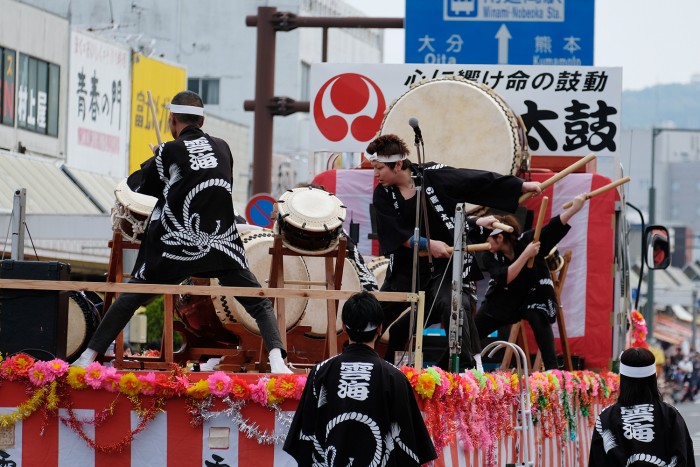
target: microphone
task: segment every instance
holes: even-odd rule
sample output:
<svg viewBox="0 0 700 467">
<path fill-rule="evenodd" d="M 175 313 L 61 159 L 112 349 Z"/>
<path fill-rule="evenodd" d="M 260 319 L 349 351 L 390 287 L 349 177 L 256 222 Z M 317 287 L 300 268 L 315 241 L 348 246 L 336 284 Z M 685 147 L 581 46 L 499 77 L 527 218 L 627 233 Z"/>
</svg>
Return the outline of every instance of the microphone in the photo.
<svg viewBox="0 0 700 467">
<path fill-rule="evenodd" d="M 418 119 L 414 117 L 410 117 L 408 123 L 413 129 L 415 134 L 416 142 L 423 142 L 423 140 L 421 132 L 419 125 Z"/>
</svg>

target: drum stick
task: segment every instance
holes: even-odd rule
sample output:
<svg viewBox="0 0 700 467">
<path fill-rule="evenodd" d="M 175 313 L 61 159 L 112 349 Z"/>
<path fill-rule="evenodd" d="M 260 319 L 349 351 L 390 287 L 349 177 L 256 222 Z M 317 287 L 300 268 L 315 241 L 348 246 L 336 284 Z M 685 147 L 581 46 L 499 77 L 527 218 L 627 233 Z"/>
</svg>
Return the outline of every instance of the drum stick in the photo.
<svg viewBox="0 0 700 467">
<path fill-rule="evenodd" d="M 543 190 L 555 183 L 567 175 L 577 170 L 581 167 L 588 163 L 596 158 L 596 154 L 589 154 L 589 155 L 570 165 L 560 172 L 551 177 L 543 182 L 540 183 L 540 188 Z M 519 203 L 523 203 L 530 198 L 536 194 L 533 192 L 527 192 L 520 196 Z"/>
<path fill-rule="evenodd" d="M 509 225 L 497 221 L 492 223 L 492 228 L 495 229 L 501 229 L 501 230 L 509 233 L 513 232 L 513 227 Z"/>
<path fill-rule="evenodd" d="M 622 178 L 610 183 L 587 194 L 585 197 L 587 200 L 605 192 L 612 189 L 631 181 L 631 179 L 629 176 Z M 563 205 L 563 209 L 567 209 L 573 206 L 573 201 L 569 201 Z"/>
<path fill-rule="evenodd" d="M 478 244 L 473 244 L 467 245 L 466 250 L 468 252 L 483 251 L 487 251 L 491 248 L 489 243 L 480 243 Z M 420 251 L 418 256 L 428 256 L 428 251 Z M 454 252 L 454 248 L 449 246 L 445 249 L 451 254 Z"/>
<path fill-rule="evenodd" d="M 151 112 L 158 143 L 158 145 L 162 145 L 162 141 L 159 124 L 157 117 L 157 113 L 151 91 L 149 90 L 147 91 L 148 97 L 148 101 Z"/>
<path fill-rule="evenodd" d="M 533 239 L 533 243 L 539 241 L 540 236 L 545 214 L 548 204 L 549 199 L 546 195 L 542 200 Z M 534 264 L 534 256 L 528 259 L 527 267 L 532 268 Z"/>
</svg>

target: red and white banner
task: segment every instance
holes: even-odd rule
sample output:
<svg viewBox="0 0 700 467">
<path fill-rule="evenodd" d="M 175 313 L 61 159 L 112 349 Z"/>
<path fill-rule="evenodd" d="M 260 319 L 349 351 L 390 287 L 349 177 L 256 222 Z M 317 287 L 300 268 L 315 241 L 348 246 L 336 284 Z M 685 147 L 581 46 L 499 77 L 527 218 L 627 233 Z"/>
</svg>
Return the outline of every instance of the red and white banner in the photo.
<svg viewBox="0 0 700 467">
<path fill-rule="evenodd" d="M 417 84 L 426 80 L 457 77 L 484 84 L 501 96 L 515 114 L 521 116 L 527 129 L 530 152 L 534 155 L 553 155 L 584 156 L 593 151 L 602 157 L 616 154 L 621 124 L 622 68 L 557 66 L 434 64 L 312 64 L 310 77 L 311 113 L 314 122 L 310 126 L 310 147 L 317 151 L 362 152 L 380 129 L 384 114 L 393 102 Z M 444 108 L 448 103 L 436 102 L 431 108 L 418 109 L 413 116 L 421 120 L 438 120 L 442 126 L 455 125 L 458 129 L 459 114 Z"/>
<path fill-rule="evenodd" d="M 614 247 L 614 209 L 617 191 L 611 190 L 589 200 L 580 211 L 570 220 L 571 230 L 558 246 L 561 256 L 569 249 L 573 252 L 562 295 L 562 301 L 568 338 L 572 353 L 584 357 L 587 368 L 607 368 L 611 352 L 611 330 L 609 317 L 613 310 L 613 283 L 612 270 Z M 377 242 L 368 240 L 367 234 L 373 232 L 368 211 L 376 181 L 371 170 L 330 170 L 317 175 L 313 182 L 336 194 L 348 208 L 355 222 L 360 224 L 360 252 L 364 255 L 378 256 Z M 547 189 L 544 194 L 550 198 L 546 221 L 563 211 L 562 206 L 580 193 L 592 191 L 610 182 L 609 178 L 596 174 L 586 174 L 578 173 L 569 175 Z M 528 201 L 525 206 L 535 212 L 535 223 L 541 201 L 540 197 Z M 543 181 L 552 176 L 552 173 L 533 173 L 532 180 Z M 555 336 L 558 336 L 558 329 L 554 326 Z M 534 346 L 534 337 L 528 340 Z M 350 214 L 345 222 L 349 223 Z"/>
<path fill-rule="evenodd" d="M 568 250 L 572 250 L 572 257 L 568 270 L 561 299 L 569 343 L 572 354 L 584 357 L 587 368 L 607 368 L 612 353 L 612 331 L 610 320 L 614 305 L 613 289 L 614 223 L 615 200 L 619 198 L 616 190 L 610 190 L 587 201 L 582 210 L 570 219 L 571 230 L 557 247 L 561 256 Z M 590 192 L 609 183 L 609 178 L 595 174 L 571 174 L 547 189 L 543 195 L 550 197 L 545 222 L 564 211 L 561 206 L 582 192 Z M 535 212 L 533 223 L 537 222 L 542 196 L 525 202 L 525 206 Z M 533 180 L 542 182 L 553 174 L 539 173 L 532 175 Z M 554 326 L 555 336 L 558 336 L 558 329 Z M 529 342 L 535 342 L 533 337 Z"/>
<path fill-rule="evenodd" d="M 82 425 L 84 434 L 101 447 L 122 445 L 120 452 L 97 452 L 73 431 L 55 417 L 45 418 L 37 414 L 2 430 L 0 453 L 2 465 L 13 465 L 17 467 L 169 467 L 192 466 L 290 467 L 298 465 L 278 444 L 264 445 L 240 432 L 230 416 L 224 413 L 196 427 L 191 426 L 188 408 L 184 400 L 176 398 L 169 400 L 165 408 L 145 429 L 136 435 L 131 443 L 124 441 L 140 422 L 128 399 L 122 396 L 104 423 Z M 572 441 L 565 434 L 546 439 L 539 426 L 535 427 L 535 454 L 533 459 L 535 467 L 571 467 L 587 465 L 592 432 L 587 419 L 578 410 L 576 439 Z M 113 393 L 86 390 L 71 392 L 75 417 L 89 421 L 107 409 L 117 396 Z M 438 467 L 479 467 L 485 465 L 486 453 L 482 450 L 468 450 L 455 438 L 440 454 L 434 465 Z M 522 431 L 515 436 L 502 440 L 495 449 L 495 465 L 522 462 L 521 456 L 525 448 Z M 249 403 L 242 411 L 244 417 L 257 424 L 260 431 L 283 433 L 288 429 L 280 424 L 275 426 L 275 411 Z M 26 401 L 27 395 L 23 384 L 15 382 L 4 382 L 1 414 L 15 413 L 18 405 Z M 288 413 L 294 413 L 296 402 L 283 403 L 282 409 Z M 601 406 L 591 406 L 593 415 L 600 413 Z M 67 409 L 59 409 L 60 416 L 66 416 Z"/>
</svg>

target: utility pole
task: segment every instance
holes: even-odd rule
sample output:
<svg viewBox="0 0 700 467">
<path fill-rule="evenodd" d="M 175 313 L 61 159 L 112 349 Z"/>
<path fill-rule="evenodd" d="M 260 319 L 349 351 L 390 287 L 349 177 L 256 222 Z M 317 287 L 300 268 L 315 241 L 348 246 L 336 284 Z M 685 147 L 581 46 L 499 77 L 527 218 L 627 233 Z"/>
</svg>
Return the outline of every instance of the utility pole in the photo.
<svg viewBox="0 0 700 467">
<path fill-rule="evenodd" d="M 244 100 L 244 110 L 255 112 L 254 120 L 252 193 L 271 193 L 272 152 L 273 148 L 273 117 L 290 115 L 296 112 L 308 112 L 311 104 L 307 101 L 297 101 L 292 98 L 274 95 L 274 81 L 276 46 L 276 35 L 278 31 L 287 32 L 300 27 L 323 27 L 323 62 L 327 61 L 328 28 L 404 28 L 404 18 L 336 17 L 306 17 L 287 12 L 278 12 L 275 7 L 259 7 L 257 16 L 246 16 L 246 26 L 257 27 L 256 52 L 256 80 L 255 101 Z"/>
</svg>

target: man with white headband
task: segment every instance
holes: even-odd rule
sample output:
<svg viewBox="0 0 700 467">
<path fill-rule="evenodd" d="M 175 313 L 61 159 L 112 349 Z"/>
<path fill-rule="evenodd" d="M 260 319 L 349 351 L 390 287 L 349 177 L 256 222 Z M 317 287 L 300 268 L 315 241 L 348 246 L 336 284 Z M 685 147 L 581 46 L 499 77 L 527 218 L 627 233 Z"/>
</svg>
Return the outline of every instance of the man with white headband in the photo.
<svg viewBox="0 0 700 467">
<path fill-rule="evenodd" d="M 651 351 L 641 348 L 631 348 L 624 351 L 620 358 L 620 383 L 619 396 L 616 403 L 604 409 L 597 418 L 592 438 L 588 467 L 635 467 L 650 466 L 673 467 L 692 467 L 696 465 L 694 456 L 693 443 L 684 420 L 675 407 L 663 402 L 657 386 L 655 356 Z"/>
<path fill-rule="evenodd" d="M 372 197 L 381 254 L 389 257 L 390 261 L 381 291 L 410 292 L 412 287 L 414 233 L 417 197 L 414 179 L 421 175 L 426 202 L 423 210 L 420 234 L 419 249 L 432 253 L 434 267 L 432 271 L 427 257 L 420 257 L 418 266 L 419 290 L 426 291 L 426 326 L 441 322 L 447 330 L 451 308 L 451 269 L 449 265 L 451 254 L 448 250 L 454 243 L 454 218 L 457 204 L 467 202 L 510 212 L 517 210 L 519 196 L 524 192 L 540 192 L 539 185 L 510 175 L 504 176 L 491 172 L 449 167 L 431 162 L 424 164 L 412 164 L 407 158 L 409 151 L 404 141 L 394 134 L 381 135 L 370 143 L 366 150 L 378 182 Z M 465 254 L 463 307 L 466 311 L 463 322 L 460 368 L 474 367 L 481 348 L 471 314 L 475 307 L 475 281 L 482 278 L 471 254 Z M 410 333 L 410 315 L 406 314 L 396 319 L 405 308 L 405 304 L 394 302 L 383 303 L 385 315 L 384 326 L 396 320 L 392 326 L 385 358 L 393 363 L 396 352 L 405 349 Z M 475 243 L 482 242 L 486 227 L 490 227 L 496 219 L 492 216 L 482 218 L 472 217 L 467 220 L 469 241 Z M 446 348 L 437 365 L 449 371 L 449 354 Z"/>
<path fill-rule="evenodd" d="M 381 334 L 383 313 L 381 305 L 373 295 L 365 291 L 354 295 L 344 303 L 341 315 L 344 329 L 349 337 L 349 344 L 343 352 L 317 365 L 310 373 L 283 449 L 294 457 L 300 466 L 321 465 L 349 465 L 418 466 L 435 459 L 437 455 L 416 402 L 410 382 L 402 372 L 379 357 L 374 350 L 375 341 Z"/>
<path fill-rule="evenodd" d="M 261 287 L 250 270 L 236 223 L 231 191 L 232 183 L 233 157 L 230 148 L 224 140 L 210 136 L 201 130 L 204 120 L 203 102 L 198 94 L 186 90 L 174 96 L 170 105 L 169 127 L 174 140 L 154 148 L 154 156 L 142 164 L 140 169 L 130 176 L 127 182 L 130 188 L 139 193 L 156 197 L 157 201 L 152 213 L 140 247 L 130 282 L 139 283 L 177 284 L 191 276 L 207 278 L 218 278 L 221 285 L 237 287 Z M 136 309 L 158 295 L 123 292 L 110 307 L 90 341 L 87 349 L 73 365 L 84 367 L 93 362 L 98 354 L 104 354 L 110 344 L 129 321 Z M 285 354 L 271 303 L 268 299 L 256 297 L 236 297 L 250 315 L 255 319 L 269 354 L 272 373 L 292 373 L 284 362 Z"/>
</svg>

